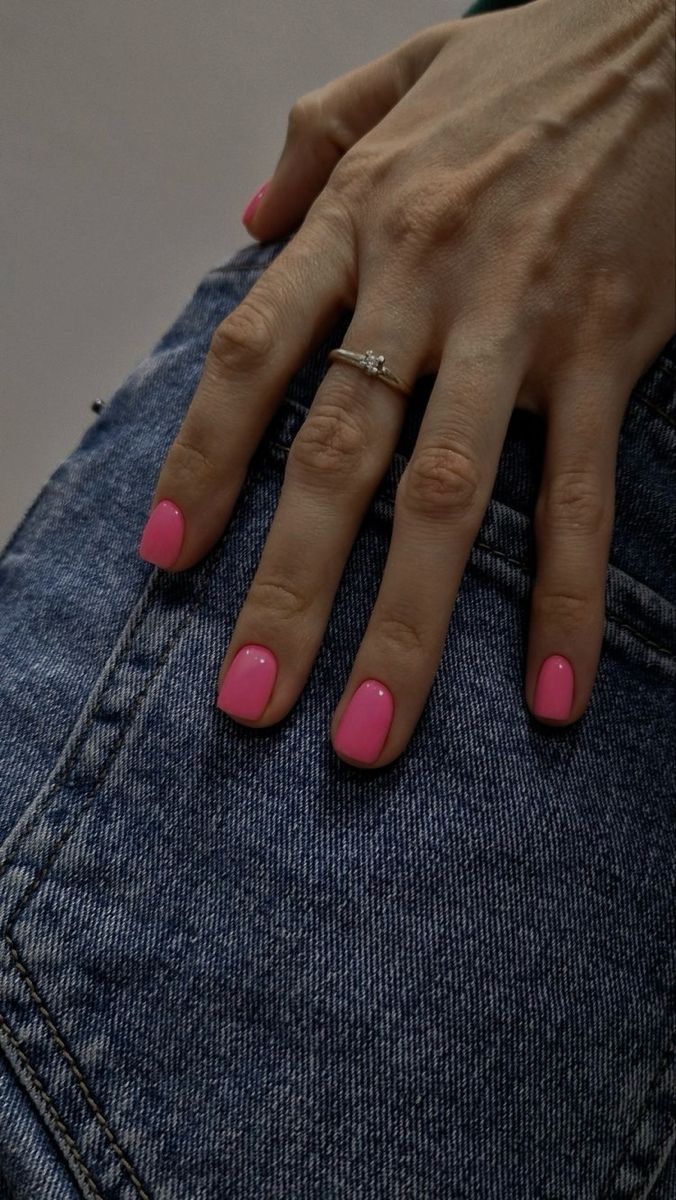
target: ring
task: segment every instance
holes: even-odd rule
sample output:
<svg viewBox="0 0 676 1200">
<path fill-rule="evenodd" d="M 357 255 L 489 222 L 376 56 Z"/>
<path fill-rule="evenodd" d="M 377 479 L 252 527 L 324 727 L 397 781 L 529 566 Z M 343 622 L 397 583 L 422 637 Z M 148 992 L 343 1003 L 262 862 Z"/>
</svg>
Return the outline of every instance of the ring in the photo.
<svg viewBox="0 0 676 1200">
<path fill-rule="evenodd" d="M 332 350 L 327 357 L 329 361 L 339 360 L 347 362 L 357 367 L 364 372 L 372 376 L 377 376 L 397 390 L 408 396 L 414 390 L 385 366 L 385 359 L 383 355 L 376 355 L 372 349 L 367 350 L 364 355 L 340 348 Z"/>
</svg>

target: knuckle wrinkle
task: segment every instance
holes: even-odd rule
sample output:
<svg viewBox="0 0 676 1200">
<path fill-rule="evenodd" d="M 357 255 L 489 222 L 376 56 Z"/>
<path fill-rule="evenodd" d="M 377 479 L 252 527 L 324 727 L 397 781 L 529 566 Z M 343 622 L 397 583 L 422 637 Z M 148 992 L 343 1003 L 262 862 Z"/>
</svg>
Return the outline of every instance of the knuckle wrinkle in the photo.
<svg viewBox="0 0 676 1200">
<path fill-rule="evenodd" d="M 315 478 L 328 478 L 330 487 L 337 477 L 349 479 L 360 466 L 366 451 L 365 436 L 344 412 L 326 411 L 308 415 L 292 443 L 289 455 L 290 470 L 298 470 Z"/>
<path fill-rule="evenodd" d="M 199 473 L 215 476 L 219 473 L 216 465 L 204 450 L 188 437 L 185 433 L 179 432 L 171 448 L 172 470 L 186 471 L 190 476 Z"/>
<path fill-rule="evenodd" d="M 402 501 L 408 510 L 424 517 L 435 519 L 453 519 L 474 513 L 477 505 L 480 481 L 479 469 L 473 458 L 463 450 L 445 447 L 428 447 L 413 455 L 406 468 L 399 485 Z"/>
<path fill-rule="evenodd" d="M 589 597 L 574 593 L 550 592 L 536 592 L 533 598 L 533 605 L 534 615 L 539 623 L 558 629 L 567 634 L 575 634 L 587 626 L 591 607 Z"/>
<path fill-rule="evenodd" d="M 274 578 L 262 578 L 253 582 L 247 600 L 247 604 L 251 603 L 265 612 L 274 613 L 275 617 L 294 618 L 304 615 L 310 606 L 307 597 L 301 594 L 296 585 L 288 580 L 278 576 Z"/>
<path fill-rule="evenodd" d="M 382 619 L 379 623 L 378 630 L 379 634 L 389 646 L 394 648 L 395 653 L 410 652 L 418 654 L 425 649 L 425 644 L 418 628 L 413 623 L 403 618 L 391 616 Z"/>
<path fill-rule="evenodd" d="M 604 526 L 607 514 L 607 505 L 601 493 L 600 481 L 583 472 L 570 471 L 557 475 L 545 490 L 542 503 L 538 507 L 538 525 L 542 527 L 550 523 L 569 528 L 573 531 L 591 534 L 597 534 Z"/>
<path fill-rule="evenodd" d="M 211 357 L 222 370 L 228 372 L 239 369 L 245 366 L 262 362 L 272 351 L 274 344 L 274 337 L 270 318 L 252 304 L 245 301 L 219 325 L 213 334 L 210 346 Z"/>
</svg>

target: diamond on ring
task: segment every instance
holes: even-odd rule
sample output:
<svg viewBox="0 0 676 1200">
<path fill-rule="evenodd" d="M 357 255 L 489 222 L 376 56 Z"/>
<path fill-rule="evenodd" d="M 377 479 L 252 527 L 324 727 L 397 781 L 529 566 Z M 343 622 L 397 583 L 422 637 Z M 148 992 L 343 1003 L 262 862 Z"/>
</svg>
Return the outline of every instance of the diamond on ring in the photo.
<svg viewBox="0 0 676 1200">
<path fill-rule="evenodd" d="M 364 354 L 349 350 L 344 347 L 332 349 L 327 356 L 330 363 L 337 360 L 350 363 L 371 376 L 379 378 L 392 387 L 408 396 L 414 389 L 393 373 L 385 364 L 385 355 L 376 355 L 373 349 L 368 349 Z"/>
<path fill-rule="evenodd" d="M 363 360 L 364 366 L 368 374 L 377 375 L 382 373 L 385 359 L 383 355 L 376 355 L 372 348 L 365 352 Z"/>
</svg>

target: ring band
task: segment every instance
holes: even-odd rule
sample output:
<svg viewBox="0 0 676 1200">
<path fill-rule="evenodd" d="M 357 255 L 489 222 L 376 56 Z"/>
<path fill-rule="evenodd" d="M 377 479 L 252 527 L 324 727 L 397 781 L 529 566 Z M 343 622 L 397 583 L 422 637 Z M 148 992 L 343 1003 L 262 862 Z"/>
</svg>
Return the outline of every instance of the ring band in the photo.
<svg viewBox="0 0 676 1200">
<path fill-rule="evenodd" d="M 372 349 L 367 350 L 363 355 L 342 348 L 332 350 L 327 357 L 329 361 L 339 360 L 347 362 L 357 367 L 364 372 L 372 376 L 377 376 L 397 390 L 408 396 L 414 390 L 385 366 L 385 359 L 383 355 L 376 355 Z"/>
</svg>

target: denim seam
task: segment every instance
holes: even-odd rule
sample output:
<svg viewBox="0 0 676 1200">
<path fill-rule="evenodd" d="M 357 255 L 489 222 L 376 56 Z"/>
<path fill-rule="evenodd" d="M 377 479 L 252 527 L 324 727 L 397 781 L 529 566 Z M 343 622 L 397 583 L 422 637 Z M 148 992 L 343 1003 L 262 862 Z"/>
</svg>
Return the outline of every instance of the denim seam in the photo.
<svg viewBox="0 0 676 1200">
<path fill-rule="evenodd" d="M 634 393 L 636 397 L 650 409 L 657 413 L 673 427 L 676 428 L 676 420 L 664 410 L 658 407 L 647 394 L 640 390 L 639 390 Z"/>
<path fill-rule="evenodd" d="M 41 999 L 25 965 L 21 961 L 14 943 L 5 930 L 5 935 L 10 951 L 32 994 L 33 999 L 44 1016 L 52 1034 L 55 1038 L 95 1114 L 102 1125 L 114 1148 L 121 1156 L 120 1162 L 125 1168 L 138 1194 L 145 1200 L 150 1200 L 132 1169 L 122 1153 L 90 1093 L 86 1083 L 76 1064 L 59 1035 L 54 1022 Z M 663 1065 L 655 1075 L 632 1127 L 624 1139 L 625 1145 L 621 1156 L 611 1168 L 599 1200 L 610 1200 L 613 1180 L 631 1152 L 629 1143 L 634 1131 L 651 1105 L 653 1096 L 669 1067 L 676 1044 L 676 1034 L 672 1034 L 662 1054 Z M 22 1048 L 14 1037 L 4 1017 L 0 1013 L 0 1020 L 9 1038 L 31 1075 L 38 1090 L 47 1104 L 55 1121 L 92 1188 L 96 1200 L 103 1200 L 71 1136 L 63 1123 L 53 1102 L 49 1096 Z M 627 1196 L 626 1200 L 640 1200 L 643 1183 L 639 1183 L 634 1191 Z M 671 1129 L 660 1144 L 660 1150 L 666 1146 L 672 1135 Z"/>
<path fill-rule="evenodd" d="M 103 772 L 94 781 L 92 793 L 78 813 L 77 818 L 59 839 L 42 869 L 22 895 L 7 921 L 3 934 L 17 969 L 28 987 L 30 997 L 44 1017 L 51 1036 L 56 1043 L 84 1096 L 107 1136 L 121 1164 L 125 1168 L 138 1195 L 144 1200 L 151 1200 L 140 1183 L 95 1101 L 74 1059 L 66 1047 L 51 1016 L 42 1002 L 35 985 L 25 965 L 21 960 L 9 932 L 12 925 L 53 864 L 63 846 L 80 824 L 85 813 L 90 809 L 98 790 L 113 764 L 141 703 L 149 688 L 187 624 L 190 617 L 201 600 L 203 592 L 215 569 L 216 559 L 186 615 L 136 700 L 130 717 L 103 767 Z M 64 779 L 96 715 L 94 710 L 52 786 L 40 811 L 34 815 L 33 821 L 24 831 L 15 848 L 15 852 L 35 826 L 49 804 L 49 800 Z M 135 632 L 156 594 L 154 586 L 150 588 L 133 630 Z M 0 869 L 7 869 L 16 859 L 11 857 L 0 865 Z M 157 574 L 151 583 L 159 579 Z"/>
<path fill-rule="evenodd" d="M 624 1146 L 620 1156 L 610 1169 L 605 1186 L 598 1200 L 612 1200 L 610 1189 L 619 1171 L 632 1153 L 631 1141 L 643 1118 L 653 1103 L 653 1095 L 657 1090 L 661 1081 L 666 1075 L 672 1063 L 676 1049 L 676 1030 L 673 1030 L 661 1056 L 663 1065 L 658 1068 L 632 1126 L 624 1140 Z M 625 1197 L 625 1200 L 640 1200 L 645 1179 Z M 666 1135 L 659 1144 L 660 1152 L 666 1148 L 674 1133 L 674 1125 L 673 1120 Z"/>
<path fill-rule="evenodd" d="M 641 632 L 620 619 L 618 615 L 606 608 L 605 618 L 611 621 L 620 628 L 625 629 L 648 646 L 662 653 L 671 660 L 676 657 L 670 649 L 649 639 Z M 475 546 L 485 550 L 525 570 L 530 577 L 528 566 L 523 562 L 510 557 L 498 549 L 480 541 L 476 541 Z"/>
<path fill-rule="evenodd" d="M 137 697 L 119 738 L 112 748 L 104 772 L 111 765 L 147 692 L 201 601 L 204 592 L 218 564 L 218 557 L 214 552 L 214 560 L 209 570 L 201 581 L 191 605 Z M 49 807 L 53 794 L 64 781 L 96 716 L 98 703 L 89 715 L 60 770 L 53 780 L 38 810 L 22 832 L 8 858 L 0 861 L 0 878 L 7 869 L 15 863 L 18 850 Z M 149 581 L 144 601 L 136 614 L 134 624 L 120 635 L 101 674 L 109 667 L 110 672 L 117 667 L 127 652 L 128 644 L 143 623 L 161 585 L 162 574 L 156 569 Z M 252 480 L 250 476 L 237 499 L 240 504 L 251 489 Z M 22 900 L 8 919 L 7 928 L 11 925 L 22 905 Z M 105 774 L 95 780 L 95 788 L 103 781 Z"/>
<path fill-rule="evenodd" d="M 119 737 L 112 747 L 107 760 L 94 782 L 91 794 L 79 811 L 75 820 L 53 847 L 49 858 L 24 892 L 8 918 L 3 933 L 15 966 L 28 990 L 29 997 L 42 1015 L 52 1038 L 109 1141 L 141 1200 L 151 1200 L 130 1165 L 92 1095 L 72 1055 L 68 1050 L 25 965 L 20 958 L 10 934 L 11 926 L 48 872 L 62 848 L 80 824 L 85 813 L 89 810 L 100 787 L 112 766 L 149 688 L 166 661 L 171 651 L 191 620 L 218 565 L 218 556 L 214 553 L 214 560 L 209 571 L 205 573 L 191 604 L 144 686 L 137 696 Z M 60 771 L 53 781 L 40 810 L 34 814 L 33 819 L 23 831 L 14 849 L 14 854 L 0 864 L 0 874 L 16 861 L 16 852 L 49 806 L 51 798 L 67 775 L 96 716 L 98 704 L 90 714 Z M 112 652 L 126 653 L 129 641 L 144 620 L 157 593 L 156 583 L 162 578 L 157 570 L 150 580 L 144 602 L 137 613 L 134 625 L 119 638 Z M 251 476 L 239 495 L 241 501 L 248 492 L 253 481 Z"/>
<path fill-rule="evenodd" d="M 4 1030 L 14 1049 L 21 1059 L 33 1082 L 38 1092 L 45 1103 L 56 1126 L 66 1142 L 90 1188 L 94 1200 L 103 1200 L 101 1195 L 71 1135 L 60 1117 L 57 1109 L 34 1068 L 27 1057 L 22 1047 L 12 1032 L 5 1018 L 0 1013 L 0 1025 Z"/>
<path fill-rule="evenodd" d="M 73 1059 L 59 1035 L 55 1024 L 40 999 L 34 984 L 25 966 L 19 958 L 9 933 L 11 926 L 48 872 L 62 848 L 80 824 L 84 815 L 91 807 L 98 790 L 112 766 L 144 697 L 202 598 L 203 592 L 217 565 L 217 557 L 211 569 L 205 577 L 192 605 L 136 699 L 131 716 L 103 766 L 103 771 L 94 782 L 91 795 L 77 814 L 77 818 L 59 839 L 42 869 L 22 895 L 7 921 L 3 934 L 19 972 L 23 972 L 31 998 L 46 1019 L 48 1028 L 85 1097 L 107 1135 L 123 1166 L 126 1162 L 124 1155 L 91 1094 Z M 15 848 L 15 852 L 35 826 L 49 804 L 50 798 L 64 779 L 96 714 L 94 710 L 56 779 L 39 813 L 35 814 L 33 822 L 25 829 Z M 134 627 L 135 632 L 154 598 L 156 589 L 149 587 L 147 601 L 138 613 L 138 620 Z M 148 1194 L 134 1182 L 135 1189 L 142 1200 L 149 1200 Z M 9 858 L 0 867 L 7 869 L 16 858 Z M 130 1167 L 132 1182 L 134 1178 L 133 1170 Z"/>
<path fill-rule="evenodd" d="M 73 1056 L 60 1035 L 53 1019 L 47 1009 L 27 968 L 20 958 L 16 945 L 8 932 L 9 923 L 3 932 L 11 955 L 34 1003 L 42 1015 L 51 1035 L 77 1082 L 90 1108 L 107 1137 L 114 1152 L 138 1196 L 145 1200 L 151 1200 L 137 1174 L 126 1157 L 115 1136 L 95 1100 Z"/>
<path fill-rule="evenodd" d="M 84 1096 L 142 1200 L 149 1200 L 90 1092 L 83 1075 L 59 1034 L 56 1025 L 43 1002 L 25 965 L 21 960 L 9 933 L 11 925 L 46 875 L 62 847 L 78 826 L 93 802 L 97 790 L 105 778 L 128 732 L 142 700 L 202 598 L 203 593 L 214 572 L 218 560 L 216 558 L 212 569 L 206 574 L 189 610 L 136 700 L 130 716 L 120 738 L 114 745 L 104 768 L 104 773 L 96 779 L 93 792 L 78 814 L 77 819 L 55 845 L 49 859 L 23 894 L 10 916 L 3 932 L 14 962 L 30 996 L 46 1023 L 50 1033 Z M 65 777 L 96 714 L 95 708 L 46 797 L 42 807 L 22 834 L 15 851 L 30 833 L 49 804 L 50 797 Z M 36 1072 L 13 1036 L 5 1020 L 0 1016 L 10 1038 L 29 1070 L 64 1136 L 87 1176 L 91 1178 L 53 1103 L 40 1082 Z M 138 629 L 156 595 L 156 589 L 151 586 L 130 635 Z M 527 569 L 524 563 L 485 543 L 476 543 L 481 548 L 523 569 Z M 653 1082 L 640 1112 L 646 1111 L 651 1101 L 651 1096 L 667 1066 Z M 652 643 L 637 631 L 613 618 L 648 644 L 673 657 L 667 649 Z M 0 873 L 14 862 L 15 858 L 11 857 L 0 864 Z M 621 1164 L 621 1159 L 612 1171 L 616 1171 Z M 285 452 L 289 448 L 278 444 Z M 102 1199 L 96 1191 L 97 1200 Z"/>
<path fill-rule="evenodd" d="M 666 647 L 652 641 L 639 631 L 625 622 L 621 621 L 618 616 L 609 610 L 606 613 L 606 618 L 611 621 L 620 628 L 625 629 L 649 647 L 662 653 L 670 659 L 674 659 L 676 656 Z"/>
<path fill-rule="evenodd" d="M 42 496 L 42 493 L 51 480 L 51 476 L 45 483 L 33 500 L 11 535 L 0 556 L 0 565 L 1 567 L 6 557 L 10 552 L 37 506 Z"/>
<path fill-rule="evenodd" d="M 83 813 L 87 811 L 98 788 L 104 781 L 143 701 L 157 674 L 161 670 L 177 639 L 183 631 L 191 614 L 201 596 L 201 590 L 172 639 L 168 644 L 142 689 L 135 698 L 133 707 L 127 715 L 127 721 L 121 727 L 118 739 L 113 743 L 108 758 L 103 764 L 101 771 L 93 782 L 93 793 L 88 802 L 80 810 L 77 821 L 56 844 L 54 850 L 58 851 L 78 825 Z M 44 798 L 42 806 L 35 814 L 18 839 L 10 857 L 0 863 L 0 875 L 16 862 L 19 849 L 50 806 L 53 795 L 67 778 L 69 771 L 96 716 L 97 709 L 94 709 L 80 732 L 80 736 L 73 746 L 69 755 Z M 17 906 L 10 915 L 5 928 L 9 928 L 18 915 L 25 901 L 44 876 L 56 857 L 55 851 L 45 865 L 20 898 Z M 138 614 L 138 622 L 134 627 L 134 633 L 138 629 L 142 616 L 147 612 L 156 590 L 152 588 L 148 592 L 148 602 Z"/>
<path fill-rule="evenodd" d="M 0 861 L 0 878 L 16 861 L 18 850 L 29 835 L 34 829 L 45 812 L 50 806 L 51 800 L 55 792 L 68 776 L 69 771 L 81 748 L 82 743 L 96 717 L 96 707 L 89 715 L 60 770 L 54 778 L 43 799 L 41 806 L 37 809 L 21 834 L 13 850 L 6 859 Z M 126 641 L 135 634 L 155 597 L 159 575 L 155 573 L 151 578 L 148 585 L 144 602 L 138 612 L 135 623 L 127 632 L 127 638 L 123 632 L 119 637 L 108 660 L 103 669 L 102 674 L 112 661 L 117 667 L 117 659 L 127 648 Z M 154 676 L 153 672 L 137 700 L 142 699 Z M 13 913 L 8 922 L 8 927 L 14 917 Z"/>
</svg>

